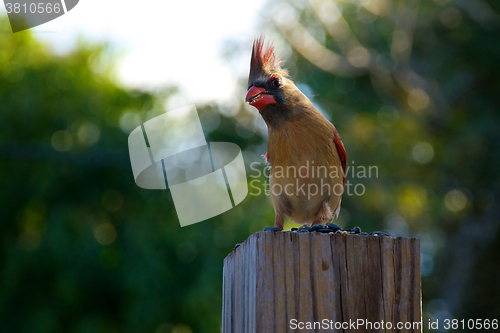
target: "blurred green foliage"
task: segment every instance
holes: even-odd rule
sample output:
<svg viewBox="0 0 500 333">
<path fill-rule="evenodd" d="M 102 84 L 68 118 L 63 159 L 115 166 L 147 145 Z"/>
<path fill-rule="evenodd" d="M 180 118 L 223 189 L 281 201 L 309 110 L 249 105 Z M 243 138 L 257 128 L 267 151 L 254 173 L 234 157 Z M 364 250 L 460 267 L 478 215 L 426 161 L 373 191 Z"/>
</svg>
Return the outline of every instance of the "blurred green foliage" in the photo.
<svg viewBox="0 0 500 333">
<path fill-rule="evenodd" d="M 106 67 L 110 52 L 105 46 L 94 46 L 81 42 L 72 53 L 62 56 L 55 55 L 28 33 L 0 34 L 0 171 L 0 200 L 2 229 L 0 251 L 0 319 L 3 332 L 156 332 L 167 332 L 176 327 L 177 332 L 214 332 L 220 329 L 222 261 L 235 245 L 259 228 L 268 218 L 258 212 L 244 219 L 253 209 L 251 204 L 244 209 L 232 211 L 206 222 L 184 228 L 180 227 L 169 192 L 144 190 L 135 185 L 128 155 L 127 134 L 141 121 L 163 112 L 164 101 L 176 90 L 171 88 L 151 94 L 124 89 L 113 81 L 111 68 Z M 233 118 L 218 115 L 216 106 L 199 109 L 205 127 L 221 125 L 211 140 L 234 141 L 235 125 Z M 253 141 L 240 139 L 237 143 L 244 147 Z M 8 21 L 1 19 L 1 29 L 6 30 Z M 269 206 L 264 197 L 258 206 Z M 273 207 L 267 207 L 268 216 Z"/>
<path fill-rule="evenodd" d="M 165 102 L 177 92 L 173 87 L 149 93 L 122 88 L 113 78 L 113 56 L 108 47 L 80 42 L 73 52 L 59 57 L 27 33 L 0 35 L 0 217 L 3 228 L 0 237 L 0 321 L 4 332 L 215 332 L 220 330 L 222 261 L 235 244 L 273 221 L 274 214 L 268 197 L 251 195 L 236 208 L 208 221 L 181 229 L 168 191 L 143 190 L 134 184 L 127 149 L 127 134 L 140 123 L 164 112 Z M 339 129 L 351 166 L 378 166 L 378 177 L 361 178 L 348 174 L 349 182 L 366 186 L 363 196 L 344 196 L 338 223 L 344 227 L 358 226 L 369 231 L 383 229 L 396 236 L 420 237 L 422 244 L 424 318 L 500 318 L 500 269 L 499 186 L 498 167 L 500 160 L 500 63 L 500 3 L 494 1 L 410 0 L 369 0 L 307 1 L 298 0 L 270 2 L 263 15 L 263 30 L 274 37 L 293 79 Z M 234 107 L 212 104 L 197 107 L 208 141 L 231 141 L 242 147 L 247 165 L 257 161 L 264 168 L 260 155 L 265 153 L 265 130 L 255 109 L 236 103 Z M 7 30 L 7 19 L 0 19 L 0 29 Z M 243 79 L 239 101 L 243 99 L 246 86 Z M 247 168 L 249 176 L 256 176 L 256 169 Z"/>
</svg>

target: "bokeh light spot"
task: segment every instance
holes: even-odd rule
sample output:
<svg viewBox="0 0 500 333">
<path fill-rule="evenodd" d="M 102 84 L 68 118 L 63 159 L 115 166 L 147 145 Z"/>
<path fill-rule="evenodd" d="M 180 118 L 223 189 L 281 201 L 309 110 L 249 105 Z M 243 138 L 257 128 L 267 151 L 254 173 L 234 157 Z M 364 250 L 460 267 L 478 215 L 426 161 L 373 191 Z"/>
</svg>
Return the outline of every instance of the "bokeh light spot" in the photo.
<svg viewBox="0 0 500 333">
<path fill-rule="evenodd" d="M 54 149 L 60 152 L 65 152 L 69 150 L 70 150 L 73 145 L 73 137 L 68 131 L 62 130 L 55 132 L 52 137 L 51 142 Z"/>
<path fill-rule="evenodd" d="M 423 110 L 429 106 L 430 99 L 426 92 L 421 89 L 413 89 L 409 92 L 408 97 L 408 105 L 412 108 L 417 111 Z"/>
<path fill-rule="evenodd" d="M 361 68 L 367 67 L 369 64 L 371 59 L 370 54 L 366 48 L 359 46 L 357 46 L 347 51 L 347 59 L 354 67 Z"/>
<path fill-rule="evenodd" d="M 385 228 L 390 235 L 394 237 L 408 237 L 409 233 L 409 228 L 408 224 L 405 219 L 400 216 L 396 214 L 392 214 L 387 216 L 384 220 Z"/>
<path fill-rule="evenodd" d="M 394 58 L 391 54 L 387 53 L 382 53 L 377 56 L 376 61 L 376 65 L 378 69 L 384 73 L 388 74 L 389 73 L 396 69 L 398 63 L 396 58 Z"/>
<path fill-rule="evenodd" d="M 398 199 L 398 203 L 401 210 L 405 217 L 409 217 L 414 218 L 420 215 L 423 211 L 427 204 L 427 190 L 422 186 L 415 184 L 405 186 L 401 193 L 399 194 Z"/>
<path fill-rule="evenodd" d="M 467 198 L 465 194 L 461 191 L 457 189 L 455 189 L 450 191 L 445 195 L 444 201 L 446 208 L 453 212 L 458 212 L 462 210 L 466 207 L 467 203 Z"/>
<path fill-rule="evenodd" d="M 171 324 L 165 323 L 163 323 L 159 325 L 155 331 L 155 333 L 171 333 L 172 331 L 173 326 Z"/>
<path fill-rule="evenodd" d="M 392 37 L 392 41 L 391 50 L 396 53 L 405 51 L 409 48 L 410 43 L 409 39 L 407 35 L 404 31 L 398 30 L 393 33 Z"/>
<path fill-rule="evenodd" d="M 3 69 L 3 77 L 8 81 L 12 83 L 20 82 L 23 79 L 24 75 L 24 69 L 20 63 L 16 61 L 12 61 L 7 62 Z"/>
<path fill-rule="evenodd" d="M 128 134 L 137 127 L 141 125 L 141 120 L 139 114 L 138 114 L 134 112 L 124 112 L 120 118 L 119 125 L 120 123 L 120 127 L 124 133 Z"/>
<path fill-rule="evenodd" d="M 429 162 L 433 159 L 434 155 L 434 150 L 431 144 L 430 144 L 426 142 L 419 142 L 414 146 L 413 151 L 413 157 L 418 163 L 425 164 Z"/>
<path fill-rule="evenodd" d="M 100 137 L 100 131 L 97 125 L 93 123 L 85 123 L 80 126 L 80 127 L 77 134 L 79 142 L 80 142 L 86 146 L 90 146 L 93 145 L 98 142 L 98 141 Z"/>
<path fill-rule="evenodd" d="M 189 326 L 184 324 L 179 324 L 174 327 L 171 332 L 174 333 L 193 333 L 193 332 Z"/>
<path fill-rule="evenodd" d="M 102 223 L 95 229 L 94 234 L 96 240 L 102 245 L 107 245 L 112 244 L 115 240 L 117 235 L 115 227 L 112 224 L 108 223 Z"/>
</svg>

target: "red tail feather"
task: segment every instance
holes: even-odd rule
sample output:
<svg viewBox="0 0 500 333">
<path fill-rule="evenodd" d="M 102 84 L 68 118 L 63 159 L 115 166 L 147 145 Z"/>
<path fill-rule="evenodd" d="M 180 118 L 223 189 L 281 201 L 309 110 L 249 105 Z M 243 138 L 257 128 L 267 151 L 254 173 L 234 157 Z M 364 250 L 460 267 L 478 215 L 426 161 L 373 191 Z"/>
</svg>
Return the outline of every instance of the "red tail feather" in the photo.
<svg viewBox="0 0 500 333">
<path fill-rule="evenodd" d="M 348 162 L 346 152 L 337 130 L 335 128 L 334 137 L 334 142 L 336 146 L 342 165 L 344 175 L 344 179 L 343 181 L 345 187 L 346 179 L 346 167 Z"/>
</svg>

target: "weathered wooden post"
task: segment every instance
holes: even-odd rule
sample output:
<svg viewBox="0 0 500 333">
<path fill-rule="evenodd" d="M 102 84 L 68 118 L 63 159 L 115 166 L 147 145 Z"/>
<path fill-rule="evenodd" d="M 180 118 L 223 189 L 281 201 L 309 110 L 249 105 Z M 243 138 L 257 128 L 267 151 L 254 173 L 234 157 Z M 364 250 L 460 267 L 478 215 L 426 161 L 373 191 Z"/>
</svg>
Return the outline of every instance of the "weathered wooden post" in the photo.
<svg viewBox="0 0 500 333">
<path fill-rule="evenodd" d="M 222 333 L 254 332 L 261 333 L 304 332 L 422 332 L 421 319 L 420 252 L 419 239 L 398 238 L 344 234 L 303 233 L 291 232 L 259 232 L 252 235 L 224 259 L 223 287 Z"/>
</svg>

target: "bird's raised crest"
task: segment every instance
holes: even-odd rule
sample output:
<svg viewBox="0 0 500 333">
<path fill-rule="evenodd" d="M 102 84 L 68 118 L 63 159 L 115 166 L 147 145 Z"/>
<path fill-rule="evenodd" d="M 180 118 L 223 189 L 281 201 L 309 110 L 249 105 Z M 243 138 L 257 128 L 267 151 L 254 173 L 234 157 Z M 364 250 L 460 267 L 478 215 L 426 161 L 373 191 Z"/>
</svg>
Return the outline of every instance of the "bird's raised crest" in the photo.
<svg viewBox="0 0 500 333">
<path fill-rule="evenodd" d="M 264 41 L 265 39 L 262 34 L 260 37 L 255 39 L 253 44 L 251 60 L 250 65 L 250 79 L 256 78 L 258 76 L 264 74 L 268 74 L 271 72 L 275 72 L 279 73 L 283 75 L 288 75 L 287 71 L 281 68 L 280 66 L 282 62 L 275 54 L 274 49 L 274 43 L 268 43 L 267 47 L 264 47 Z"/>
<path fill-rule="evenodd" d="M 268 69 L 269 68 L 279 68 L 281 63 L 281 62 L 276 56 L 274 52 L 274 46 L 273 42 L 269 43 L 264 50 L 264 42 L 265 38 L 261 35 L 260 37 L 255 39 L 253 45 L 251 61 L 251 67 L 258 68 Z"/>
</svg>

